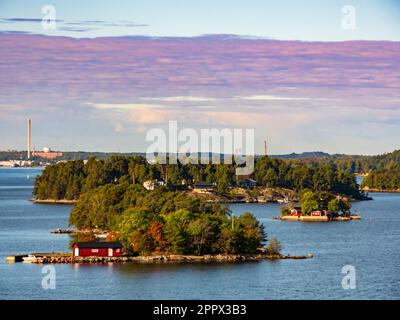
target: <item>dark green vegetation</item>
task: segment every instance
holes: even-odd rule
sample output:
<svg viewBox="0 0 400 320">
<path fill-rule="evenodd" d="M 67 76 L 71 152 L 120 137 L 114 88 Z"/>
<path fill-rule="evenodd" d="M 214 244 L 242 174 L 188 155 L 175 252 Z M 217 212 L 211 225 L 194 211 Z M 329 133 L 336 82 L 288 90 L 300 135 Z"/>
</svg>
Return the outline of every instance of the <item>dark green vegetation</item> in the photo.
<svg viewBox="0 0 400 320">
<path fill-rule="evenodd" d="M 69 223 L 81 229 L 89 229 L 98 228 L 112 230 L 110 239 L 121 241 L 127 253 L 144 255 L 154 253 L 195 254 L 198 255 L 224 253 L 230 254 L 241 253 L 256 253 L 258 249 L 262 247 L 266 239 L 264 228 L 249 212 L 237 218 L 231 216 L 228 209 L 218 204 L 207 203 L 185 192 L 169 191 L 165 186 L 152 191 L 147 191 L 143 187 L 125 182 L 120 184 L 108 184 L 94 189 L 82 194 L 72 211 Z"/>
<path fill-rule="evenodd" d="M 370 173 L 363 181 L 361 187 L 363 188 L 367 188 L 385 191 L 385 190 L 390 191 L 400 190 L 400 164 L 384 169 L 375 171 Z"/>
<path fill-rule="evenodd" d="M 323 191 L 337 193 L 351 196 L 357 199 L 361 199 L 364 197 L 360 194 L 353 174 L 339 170 L 334 163 L 309 163 L 301 161 L 286 161 L 278 159 L 272 159 L 264 157 L 256 161 L 254 177 L 260 185 L 268 187 L 282 187 L 294 190 L 298 192 L 305 189 L 310 189 L 316 191 Z"/>
<path fill-rule="evenodd" d="M 393 151 L 395 152 L 374 156 L 350 155 L 341 155 L 339 154 L 326 156 L 310 157 L 303 159 L 299 157 L 294 161 L 297 161 L 311 164 L 322 163 L 334 163 L 339 170 L 349 173 L 368 173 L 372 171 L 388 169 L 395 165 L 400 163 L 400 150 Z"/>
<path fill-rule="evenodd" d="M 200 255 L 207 254 L 219 254 L 256 253 L 258 249 L 262 247 L 266 239 L 263 225 L 258 222 L 254 216 L 249 213 L 244 214 L 238 218 L 229 219 L 227 215 L 215 213 L 193 212 L 186 209 L 180 209 L 169 213 L 159 214 L 144 208 L 133 208 L 125 211 L 118 218 L 115 226 L 116 238 L 122 242 L 127 251 L 143 255 L 155 252 L 159 253 L 192 254 Z"/>
<path fill-rule="evenodd" d="M 78 199 L 81 194 L 92 190 L 100 186 L 111 184 L 115 185 L 125 183 L 142 185 L 145 181 L 155 179 L 164 180 L 168 177 L 167 186 L 169 190 L 181 190 L 194 181 L 203 181 L 216 184 L 216 192 L 220 194 L 226 193 L 230 186 L 236 185 L 235 165 L 180 165 L 182 164 L 165 166 L 157 165 L 150 165 L 143 157 L 134 157 L 114 156 L 107 160 L 97 160 L 91 157 L 85 165 L 81 160 L 65 162 L 49 166 L 44 170 L 42 175 L 35 180 L 34 195 L 39 199 Z M 327 191 L 351 196 L 358 199 L 362 198 L 359 192 L 353 175 L 338 169 L 334 163 L 308 163 L 263 157 L 256 160 L 255 170 L 251 177 L 255 179 L 259 186 L 270 187 L 280 187 L 300 191 L 304 189 L 311 189 L 315 191 Z"/>
</svg>

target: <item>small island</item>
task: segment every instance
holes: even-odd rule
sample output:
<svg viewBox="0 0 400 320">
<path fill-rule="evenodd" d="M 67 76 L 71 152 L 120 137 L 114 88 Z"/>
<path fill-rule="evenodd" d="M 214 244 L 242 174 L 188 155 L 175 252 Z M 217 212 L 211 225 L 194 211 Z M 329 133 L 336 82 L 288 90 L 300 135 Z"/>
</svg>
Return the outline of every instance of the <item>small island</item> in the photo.
<svg viewBox="0 0 400 320">
<path fill-rule="evenodd" d="M 361 220 L 360 215 L 352 215 L 351 210 L 352 203 L 348 198 L 327 192 L 315 192 L 308 190 L 302 191 L 300 202 L 301 206 L 297 206 L 293 203 L 290 203 L 281 208 L 281 217 L 274 217 L 278 220 L 292 221 L 313 222 L 345 221 L 356 220 Z"/>
</svg>

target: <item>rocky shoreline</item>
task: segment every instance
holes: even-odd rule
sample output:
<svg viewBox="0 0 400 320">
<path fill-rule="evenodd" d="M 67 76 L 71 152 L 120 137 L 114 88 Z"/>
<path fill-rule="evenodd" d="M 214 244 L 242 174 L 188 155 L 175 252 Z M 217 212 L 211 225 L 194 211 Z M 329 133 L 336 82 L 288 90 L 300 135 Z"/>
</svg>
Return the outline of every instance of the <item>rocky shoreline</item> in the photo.
<svg viewBox="0 0 400 320">
<path fill-rule="evenodd" d="M 30 261 L 31 263 L 40 264 L 73 264 L 75 263 L 80 264 L 95 263 L 99 264 L 104 263 L 178 263 L 192 263 L 196 262 L 201 263 L 207 263 L 218 262 L 222 263 L 235 262 L 246 262 L 266 260 L 302 259 L 309 259 L 314 257 L 311 253 L 305 256 L 275 255 L 260 254 L 246 255 L 206 255 L 202 256 L 182 255 L 165 255 L 143 256 L 133 256 L 111 257 L 74 257 L 70 254 L 47 254 L 49 255 L 43 254 Z"/>
<path fill-rule="evenodd" d="M 310 222 L 330 222 L 341 221 L 362 220 L 361 216 L 357 215 L 353 215 L 349 217 L 336 217 L 331 220 L 326 216 L 292 216 L 286 215 L 288 216 L 278 216 L 273 218 L 273 219 L 278 220 L 289 221 Z"/>
<path fill-rule="evenodd" d="M 48 204 L 66 204 L 70 205 L 76 203 L 77 200 L 72 200 L 62 199 L 58 200 L 52 199 L 38 199 L 34 198 L 30 200 L 35 203 Z"/>
<path fill-rule="evenodd" d="M 372 193 L 400 193 L 400 189 L 395 189 L 391 190 L 385 189 L 366 188 L 361 189 L 362 191 Z"/>
</svg>

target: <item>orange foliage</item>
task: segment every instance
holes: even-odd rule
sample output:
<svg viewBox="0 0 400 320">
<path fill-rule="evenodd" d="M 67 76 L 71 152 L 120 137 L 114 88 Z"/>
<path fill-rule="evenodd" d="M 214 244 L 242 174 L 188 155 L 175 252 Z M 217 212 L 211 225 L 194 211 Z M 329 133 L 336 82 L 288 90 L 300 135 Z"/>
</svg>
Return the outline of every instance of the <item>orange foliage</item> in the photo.
<svg viewBox="0 0 400 320">
<path fill-rule="evenodd" d="M 107 236 L 105 240 L 108 241 L 116 241 L 118 236 L 118 234 L 116 232 L 112 231 L 110 231 L 107 235 Z"/>
<path fill-rule="evenodd" d="M 148 237 L 152 239 L 153 245 L 155 247 L 151 248 L 156 251 L 162 251 L 167 247 L 168 243 L 167 241 L 164 237 L 163 230 L 163 226 L 161 223 L 155 222 L 150 225 L 149 231 L 148 229 L 147 233 Z"/>
</svg>

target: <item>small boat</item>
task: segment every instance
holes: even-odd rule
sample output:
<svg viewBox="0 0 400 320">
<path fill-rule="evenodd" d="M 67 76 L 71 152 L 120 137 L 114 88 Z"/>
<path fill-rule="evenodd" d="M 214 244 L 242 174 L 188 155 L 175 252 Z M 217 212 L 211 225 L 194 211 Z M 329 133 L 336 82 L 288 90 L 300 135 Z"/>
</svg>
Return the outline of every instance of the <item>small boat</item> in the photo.
<svg viewBox="0 0 400 320">
<path fill-rule="evenodd" d="M 278 203 L 282 203 L 286 204 L 290 202 L 289 201 L 288 198 L 283 198 L 285 199 L 278 199 L 277 201 Z"/>
<path fill-rule="evenodd" d="M 32 263 L 36 261 L 37 260 L 36 256 L 29 254 L 31 255 L 29 255 L 26 257 L 24 257 L 22 258 L 24 263 Z"/>
</svg>

